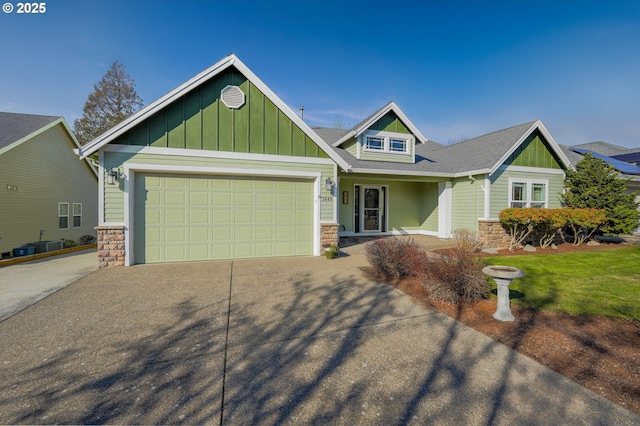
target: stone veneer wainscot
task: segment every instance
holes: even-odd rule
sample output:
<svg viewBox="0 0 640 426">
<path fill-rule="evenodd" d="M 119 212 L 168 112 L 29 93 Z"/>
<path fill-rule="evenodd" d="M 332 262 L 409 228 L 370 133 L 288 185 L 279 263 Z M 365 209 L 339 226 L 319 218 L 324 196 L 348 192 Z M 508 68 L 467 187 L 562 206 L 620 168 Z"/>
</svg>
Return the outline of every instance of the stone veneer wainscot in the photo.
<svg viewBox="0 0 640 426">
<path fill-rule="evenodd" d="M 98 226 L 95 228 L 97 231 L 97 244 L 98 262 L 100 268 L 109 267 L 124 266 L 125 260 L 125 226 Z"/>
</svg>

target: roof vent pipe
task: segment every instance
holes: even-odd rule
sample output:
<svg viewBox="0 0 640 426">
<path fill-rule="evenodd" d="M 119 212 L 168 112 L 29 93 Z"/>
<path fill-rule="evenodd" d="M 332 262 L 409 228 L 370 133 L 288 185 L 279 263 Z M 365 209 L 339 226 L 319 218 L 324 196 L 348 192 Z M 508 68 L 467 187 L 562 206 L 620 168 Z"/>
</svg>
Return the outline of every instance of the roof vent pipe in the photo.
<svg viewBox="0 0 640 426">
<path fill-rule="evenodd" d="M 302 106 L 299 107 L 300 115 L 301 120 L 303 120 L 304 106 L 300 105 Z"/>
</svg>

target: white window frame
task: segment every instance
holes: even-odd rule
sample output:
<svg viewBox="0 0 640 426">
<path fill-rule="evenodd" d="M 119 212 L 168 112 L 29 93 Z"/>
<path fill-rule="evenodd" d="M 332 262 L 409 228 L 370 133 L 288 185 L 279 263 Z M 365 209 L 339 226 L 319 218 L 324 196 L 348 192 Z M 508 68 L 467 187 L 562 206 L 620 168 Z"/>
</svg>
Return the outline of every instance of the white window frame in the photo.
<svg viewBox="0 0 640 426">
<path fill-rule="evenodd" d="M 532 203 L 540 203 L 543 201 L 532 201 L 533 189 L 533 185 L 538 184 L 544 185 L 545 189 L 544 206 L 535 206 L 539 208 L 548 208 L 549 202 L 549 181 L 542 179 L 514 178 L 509 178 L 508 183 L 508 207 L 512 207 L 514 202 L 524 203 L 524 208 L 528 208 L 532 207 Z M 517 183 L 524 184 L 526 189 L 526 196 L 524 200 L 513 200 L 513 185 Z"/>
<path fill-rule="evenodd" d="M 414 139 L 412 135 L 404 133 L 400 133 L 381 131 L 367 131 L 362 136 L 362 145 L 365 152 L 386 153 L 394 155 L 411 155 L 411 147 Z M 370 138 L 379 138 L 383 140 L 383 144 L 382 149 L 369 147 L 368 140 Z M 391 146 L 391 140 L 403 141 L 405 149 L 402 151 L 393 150 Z"/>
<path fill-rule="evenodd" d="M 73 203 L 72 210 L 72 221 L 73 221 L 72 225 L 75 229 L 76 228 L 82 227 L 82 203 Z M 79 225 L 75 225 L 75 218 L 79 216 Z M 79 212 L 80 213 L 76 214 L 76 209 L 77 205 L 79 208 Z"/>
<path fill-rule="evenodd" d="M 58 229 L 69 229 L 69 218 L 70 214 L 69 203 L 67 202 L 59 202 L 58 205 Z M 60 219 L 64 217 L 65 219 L 66 217 L 66 227 L 61 227 L 60 224 Z M 66 206 L 66 215 L 62 214 L 61 212 L 61 208 L 63 205 Z"/>
</svg>

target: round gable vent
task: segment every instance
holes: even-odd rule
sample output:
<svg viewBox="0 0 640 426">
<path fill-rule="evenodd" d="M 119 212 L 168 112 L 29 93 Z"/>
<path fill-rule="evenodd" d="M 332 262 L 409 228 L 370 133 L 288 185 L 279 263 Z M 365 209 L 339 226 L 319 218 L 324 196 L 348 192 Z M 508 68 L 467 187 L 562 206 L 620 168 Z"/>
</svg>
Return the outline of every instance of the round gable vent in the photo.
<svg viewBox="0 0 640 426">
<path fill-rule="evenodd" d="M 227 85 L 221 92 L 221 99 L 224 104 L 229 108 L 236 109 L 240 108 L 245 102 L 245 95 L 241 89 L 237 86 L 231 85 Z"/>
</svg>

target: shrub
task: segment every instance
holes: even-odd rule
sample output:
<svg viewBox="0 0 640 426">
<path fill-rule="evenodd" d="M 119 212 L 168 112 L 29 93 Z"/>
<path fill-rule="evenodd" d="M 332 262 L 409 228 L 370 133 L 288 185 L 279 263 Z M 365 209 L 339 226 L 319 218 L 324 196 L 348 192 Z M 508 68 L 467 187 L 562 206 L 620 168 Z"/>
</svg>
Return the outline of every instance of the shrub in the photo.
<svg viewBox="0 0 640 426">
<path fill-rule="evenodd" d="M 63 239 L 63 248 L 69 248 L 74 247 L 76 246 L 76 242 L 74 240 L 68 239 Z"/>
<path fill-rule="evenodd" d="M 452 303 L 474 302 L 486 298 L 490 288 L 487 278 L 482 271 L 484 265 L 479 259 L 472 257 L 469 253 L 455 250 L 452 256 L 437 256 L 426 258 L 420 274 L 420 280 L 423 287 L 434 299 Z"/>
<path fill-rule="evenodd" d="M 607 235 L 631 234 L 637 226 L 640 216 L 638 205 L 635 200 L 637 193 L 627 193 L 627 179 L 620 178 L 621 174 L 605 161 L 587 153 L 582 160 L 577 163 L 574 170 L 568 169 L 564 181 L 565 191 L 561 196 L 563 206 L 574 208 L 592 208 L 604 210 L 607 217 L 607 222 L 601 226 L 601 230 Z"/>
<path fill-rule="evenodd" d="M 483 245 L 479 237 L 477 232 L 468 229 L 460 228 L 452 231 L 452 238 L 451 245 L 453 249 L 468 253 L 473 253 L 477 252 L 481 250 Z"/>
<path fill-rule="evenodd" d="M 576 208 L 548 209 L 530 208 L 509 208 L 500 212 L 500 220 L 502 227 L 511 235 L 510 250 L 521 245 L 528 239 L 532 239 L 542 247 L 546 247 L 552 243 L 558 234 L 565 240 L 568 233 L 572 236 L 575 246 L 581 244 L 587 240 L 602 226 L 607 223 L 606 215 L 603 210 Z"/>
<path fill-rule="evenodd" d="M 385 277 L 401 277 L 418 274 L 420 266 L 426 254 L 422 246 L 411 238 L 388 237 L 375 240 L 366 244 L 365 251 L 367 259 L 378 274 Z"/>
<path fill-rule="evenodd" d="M 81 245 L 92 244 L 96 242 L 96 237 L 92 235 L 86 234 L 88 235 L 84 235 L 79 238 L 79 244 Z"/>
<path fill-rule="evenodd" d="M 593 234 L 599 229 L 599 227 L 607 223 L 607 218 L 605 212 L 601 210 L 588 208 L 582 208 L 578 209 L 565 209 L 568 213 L 565 218 L 565 228 L 570 230 L 573 237 L 573 245 L 579 245 L 590 239 Z"/>
</svg>

